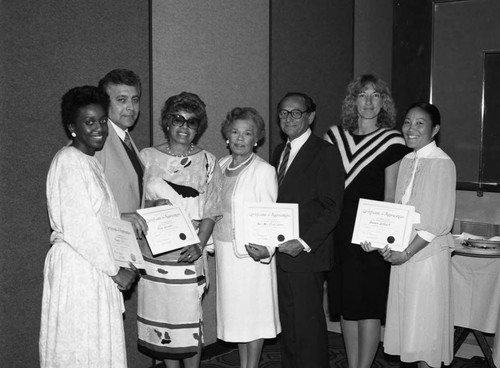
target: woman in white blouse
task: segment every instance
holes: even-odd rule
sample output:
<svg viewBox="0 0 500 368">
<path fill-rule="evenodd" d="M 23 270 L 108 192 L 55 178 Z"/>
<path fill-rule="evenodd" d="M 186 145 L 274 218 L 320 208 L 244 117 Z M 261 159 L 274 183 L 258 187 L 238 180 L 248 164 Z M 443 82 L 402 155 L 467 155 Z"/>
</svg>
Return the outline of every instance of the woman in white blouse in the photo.
<svg viewBox="0 0 500 368">
<path fill-rule="evenodd" d="M 421 216 L 420 223 L 414 226 L 408 247 L 402 252 L 392 251 L 388 245 L 380 253 L 384 259 L 392 264 L 391 271 L 384 345 L 385 352 L 392 355 L 400 355 L 402 362 L 418 362 L 419 368 L 430 367 L 441 367 L 441 362 L 449 366 L 453 357 L 453 317 L 450 303 L 452 298 L 450 282 L 452 237 L 450 233 L 454 219 L 456 175 L 455 165 L 448 155 L 436 146 L 434 138 L 440 129 L 440 112 L 434 105 L 427 103 L 415 103 L 408 109 L 402 129 L 407 146 L 415 150 L 403 158 L 398 176 L 396 194 L 396 203 L 412 205 Z"/>
</svg>

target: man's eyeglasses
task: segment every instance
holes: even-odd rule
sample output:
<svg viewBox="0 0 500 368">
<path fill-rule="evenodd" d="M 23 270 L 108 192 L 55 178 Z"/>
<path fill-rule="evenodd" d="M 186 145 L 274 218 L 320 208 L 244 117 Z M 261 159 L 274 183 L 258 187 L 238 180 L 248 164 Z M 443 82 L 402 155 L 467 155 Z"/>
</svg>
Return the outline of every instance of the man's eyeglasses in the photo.
<svg viewBox="0 0 500 368">
<path fill-rule="evenodd" d="M 185 123 L 189 129 L 196 130 L 199 128 L 201 121 L 197 118 L 193 118 L 185 119 L 182 115 L 178 114 L 168 114 L 171 118 L 171 123 L 173 126 L 180 127 L 184 126 Z"/>
<path fill-rule="evenodd" d="M 290 111 L 283 109 L 278 111 L 278 117 L 281 119 L 285 119 L 289 116 L 287 115 L 291 115 L 292 118 L 296 119 L 300 119 L 304 113 L 306 113 L 309 111 L 301 111 L 297 109 L 292 110 Z"/>
</svg>

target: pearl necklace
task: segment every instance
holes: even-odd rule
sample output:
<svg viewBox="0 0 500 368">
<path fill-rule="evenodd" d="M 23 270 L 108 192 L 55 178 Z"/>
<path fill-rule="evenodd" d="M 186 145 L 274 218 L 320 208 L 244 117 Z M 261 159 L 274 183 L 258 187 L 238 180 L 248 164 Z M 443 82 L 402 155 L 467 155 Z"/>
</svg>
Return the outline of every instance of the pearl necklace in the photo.
<svg viewBox="0 0 500 368">
<path fill-rule="evenodd" d="M 190 144 L 187 150 L 188 151 L 184 153 L 179 155 L 179 154 L 172 152 L 170 146 L 169 142 L 167 140 L 166 145 L 166 152 L 171 155 L 177 157 L 186 157 L 190 155 L 194 149 L 194 147 L 193 143 Z"/>
<path fill-rule="evenodd" d="M 226 168 L 229 171 L 235 171 L 246 164 L 253 158 L 254 154 L 253 152 L 246 160 L 235 167 L 231 168 L 229 164 Z M 234 157 L 232 162 L 231 160 L 231 164 L 234 160 Z"/>
</svg>

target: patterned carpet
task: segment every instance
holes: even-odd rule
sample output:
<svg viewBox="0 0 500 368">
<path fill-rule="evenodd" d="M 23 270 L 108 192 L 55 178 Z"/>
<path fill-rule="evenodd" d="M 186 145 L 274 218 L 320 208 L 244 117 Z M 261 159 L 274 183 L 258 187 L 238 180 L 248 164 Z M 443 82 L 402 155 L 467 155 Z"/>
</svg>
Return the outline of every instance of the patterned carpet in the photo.
<svg viewBox="0 0 500 368">
<path fill-rule="evenodd" d="M 230 368 L 239 367 L 238 351 L 236 345 L 227 344 L 221 343 L 222 348 L 227 351 L 212 358 L 202 360 L 201 368 Z M 348 368 L 347 360 L 341 335 L 337 333 L 329 332 L 329 345 L 330 367 Z M 280 363 L 279 341 L 275 340 L 270 340 L 265 343 L 261 359 L 260 368 L 281 368 Z M 409 364 L 405 364 L 401 365 L 397 357 L 384 355 L 381 347 L 378 352 L 372 368 L 387 367 L 398 367 L 411 368 L 417 365 Z M 469 360 L 460 358 L 455 359 L 450 368 L 485 368 L 488 366 L 483 358 L 475 357 Z M 227 349 L 233 349 L 228 352 Z M 314 368 L 312 367 L 303 367 L 306 368 Z"/>
</svg>

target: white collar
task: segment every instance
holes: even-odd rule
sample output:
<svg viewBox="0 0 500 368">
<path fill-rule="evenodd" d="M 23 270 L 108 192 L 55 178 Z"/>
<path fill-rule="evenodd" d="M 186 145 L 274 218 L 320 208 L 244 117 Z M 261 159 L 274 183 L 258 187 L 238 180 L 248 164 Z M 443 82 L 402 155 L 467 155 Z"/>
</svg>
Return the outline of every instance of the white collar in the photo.
<svg viewBox="0 0 500 368">
<path fill-rule="evenodd" d="M 302 135 L 298 137 L 291 141 L 288 139 L 287 143 L 290 143 L 291 149 L 291 151 L 298 151 L 304 144 L 310 136 L 313 133 L 309 127 Z"/>
<path fill-rule="evenodd" d="M 428 144 L 417 151 L 414 151 L 414 158 L 425 158 L 429 156 L 437 147 L 436 143 L 434 140 Z"/>
<path fill-rule="evenodd" d="M 108 123 L 112 123 L 110 125 L 112 126 L 116 133 L 122 141 L 124 141 L 126 132 L 128 132 L 128 129 L 124 130 L 122 129 L 117 125 L 110 119 L 108 117 Z"/>
</svg>

